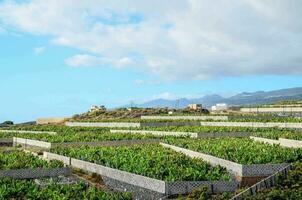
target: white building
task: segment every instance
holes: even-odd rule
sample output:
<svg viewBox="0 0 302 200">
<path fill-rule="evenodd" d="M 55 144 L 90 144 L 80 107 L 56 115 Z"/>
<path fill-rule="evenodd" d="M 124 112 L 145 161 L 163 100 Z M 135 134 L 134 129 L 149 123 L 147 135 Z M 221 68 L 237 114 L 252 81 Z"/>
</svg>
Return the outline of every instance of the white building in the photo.
<svg viewBox="0 0 302 200">
<path fill-rule="evenodd" d="M 202 104 L 189 104 L 187 107 L 188 109 L 193 110 L 202 110 Z"/>
<path fill-rule="evenodd" d="M 106 109 L 107 108 L 103 105 L 99 106 L 93 105 L 93 107 L 92 105 L 89 111 L 89 112 L 100 111 L 105 111 Z"/>
<path fill-rule="evenodd" d="M 220 103 L 216 104 L 216 105 L 211 107 L 211 110 L 214 111 L 224 111 L 228 109 L 228 107 L 226 103 Z"/>
</svg>

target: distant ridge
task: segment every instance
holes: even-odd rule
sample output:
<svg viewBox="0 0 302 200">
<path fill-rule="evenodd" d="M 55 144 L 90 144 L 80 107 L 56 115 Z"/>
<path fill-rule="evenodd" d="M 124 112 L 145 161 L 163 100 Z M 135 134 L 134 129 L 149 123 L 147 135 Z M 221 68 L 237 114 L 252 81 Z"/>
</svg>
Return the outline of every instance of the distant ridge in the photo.
<svg viewBox="0 0 302 200">
<path fill-rule="evenodd" d="M 208 108 L 217 103 L 221 103 L 223 102 L 228 104 L 232 106 L 253 105 L 268 103 L 273 103 L 277 101 L 286 100 L 302 100 L 302 87 L 298 87 L 294 88 L 283 89 L 270 91 L 259 91 L 250 93 L 246 92 L 243 92 L 228 98 L 225 98 L 219 95 L 207 95 L 203 97 L 199 98 L 194 98 L 190 99 L 186 98 L 182 98 L 174 100 L 160 99 L 156 99 L 140 104 L 135 104 L 131 106 L 147 108 L 148 107 L 162 107 L 181 108 L 186 107 L 190 103 L 198 103 L 203 104 L 203 106 Z M 125 106 L 129 108 L 129 105 Z"/>
</svg>

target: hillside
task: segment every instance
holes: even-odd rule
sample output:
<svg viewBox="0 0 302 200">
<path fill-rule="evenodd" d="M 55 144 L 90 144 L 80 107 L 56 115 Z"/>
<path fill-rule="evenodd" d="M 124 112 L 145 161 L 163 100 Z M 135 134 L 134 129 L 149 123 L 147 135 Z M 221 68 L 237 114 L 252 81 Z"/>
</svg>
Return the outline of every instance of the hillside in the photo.
<svg viewBox="0 0 302 200">
<path fill-rule="evenodd" d="M 302 86 L 297 88 L 293 88 L 285 89 L 270 91 L 259 91 L 250 93 L 246 92 L 240 93 L 231 97 L 227 98 L 217 95 L 207 95 L 203 97 L 199 98 L 191 99 L 183 98 L 175 100 L 157 99 L 140 104 L 137 104 L 134 106 L 146 108 L 151 107 L 161 107 L 182 108 L 186 107 L 190 103 L 199 103 L 208 108 L 217 103 L 221 103 L 223 102 L 228 104 L 232 106 L 255 105 L 272 103 L 280 101 L 289 100 L 302 100 Z"/>
</svg>

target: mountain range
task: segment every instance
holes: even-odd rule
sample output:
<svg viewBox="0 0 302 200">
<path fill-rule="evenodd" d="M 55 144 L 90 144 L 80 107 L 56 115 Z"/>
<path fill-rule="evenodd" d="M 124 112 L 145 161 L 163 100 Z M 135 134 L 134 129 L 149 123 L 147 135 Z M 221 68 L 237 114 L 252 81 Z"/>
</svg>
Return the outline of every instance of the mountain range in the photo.
<svg viewBox="0 0 302 200">
<path fill-rule="evenodd" d="M 250 93 L 248 92 L 243 92 L 230 97 L 223 97 L 219 95 L 207 95 L 200 98 L 191 98 L 193 99 L 185 98 L 181 98 L 173 100 L 163 99 L 160 98 L 145 102 L 141 104 L 135 104 L 131 106 L 140 107 L 163 107 L 178 108 L 182 108 L 186 107 L 189 103 L 196 103 L 201 104 L 205 107 L 208 108 L 218 103 L 226 103 L 230 106 L 256 105 L 261 104 L 268 103 L 272 103 L 283 100 L 302 100 L 302 87 L 298 87 L 294 88 L 283 89 L 270 91 L 259 91 Z"/>
</svg>

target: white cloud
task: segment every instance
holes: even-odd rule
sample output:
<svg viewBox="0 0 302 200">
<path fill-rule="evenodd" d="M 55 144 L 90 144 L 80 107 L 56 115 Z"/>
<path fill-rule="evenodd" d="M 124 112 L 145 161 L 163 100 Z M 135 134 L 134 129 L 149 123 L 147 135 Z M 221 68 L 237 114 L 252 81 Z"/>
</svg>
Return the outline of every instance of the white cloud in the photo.
<svg viewBox="0 0 302 200">
<path fill-rule="evenodd" d="M 121 3 L 116 1 L 94 0 L 81 1 L 77 0 L 55 0 L 43 1 L 34 0 L 18 4 L 13 1 L 5 1 L 0 4 L 0 19 L 5 25 L 14 27 L 23 32 L 39 35 L 46 35 L 51 37 L 54 44 L 77 48 L 86 53 L 65 59 L 67 64 L 73 66 L 83 66 L 106 65 L 119 68 L 134 67 L 141 71 L 150 72 L 166 79 L 205 79 L 224 76 L 266 75 L 301 75 L 302 47 L 302 4 L 300 0 L 285 1 L 281 0 L 241 0 L 219 0 L 215 1 L 203 0 L 184 0 L 166 1 L 159 0 L 149 1 L 141 1 L 125 0 Z"/>
<path fill-rule="evenodd" d="M 34 50 L 35 55 L 36 54 L 40 54 L 44 52 L 45 51 L 45 47 L 43 46 L 39 46 L 41 47 L 35 47 Z"/>
<path fill-rule="evenodd" d="M 73 67 L 86 66 L 86 67 L 95 66 L 101 65 L 105 63 L 105 60 L 103 58 L 90 55 L 86 54 L 79 54 L 74 56 L 73 56 L 66 59 L 65 62 L 68 65 Z"/>
</svg>

